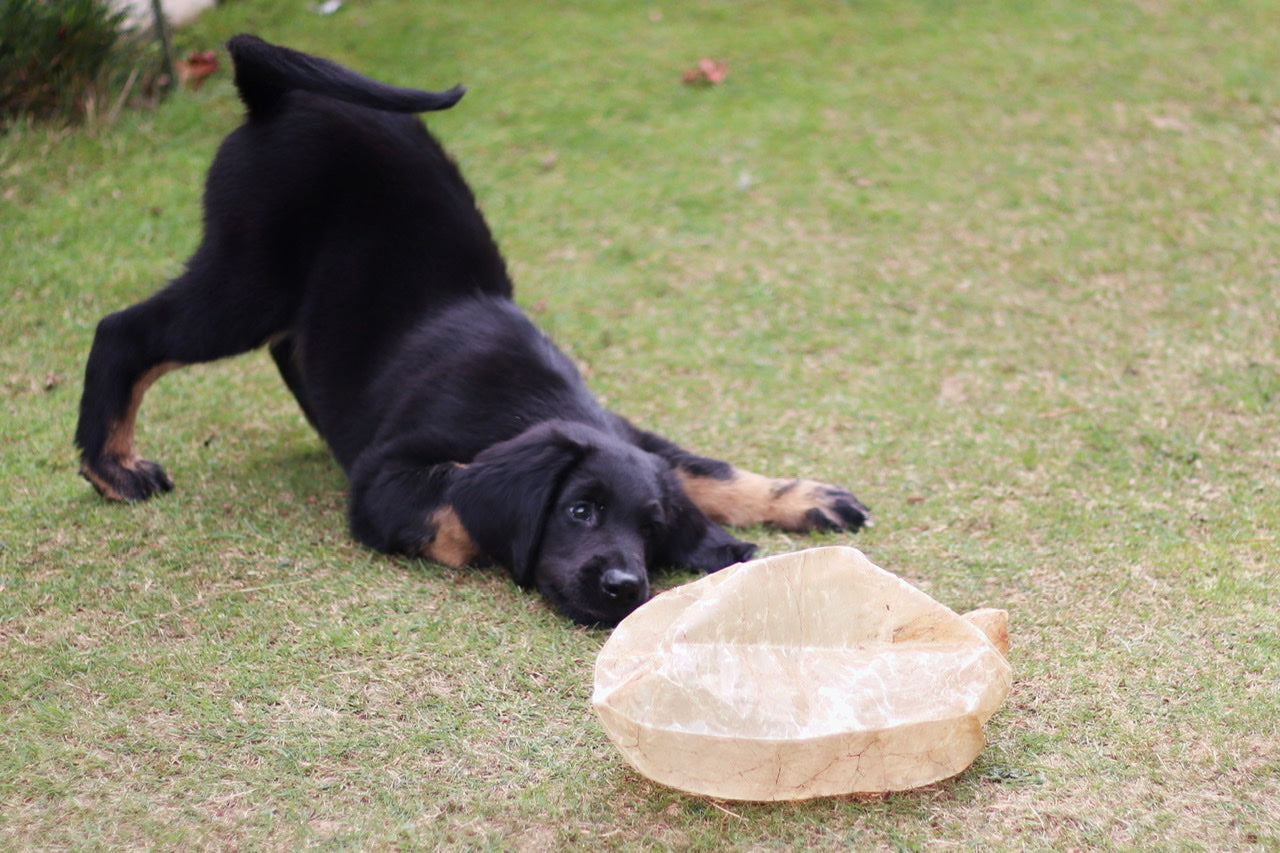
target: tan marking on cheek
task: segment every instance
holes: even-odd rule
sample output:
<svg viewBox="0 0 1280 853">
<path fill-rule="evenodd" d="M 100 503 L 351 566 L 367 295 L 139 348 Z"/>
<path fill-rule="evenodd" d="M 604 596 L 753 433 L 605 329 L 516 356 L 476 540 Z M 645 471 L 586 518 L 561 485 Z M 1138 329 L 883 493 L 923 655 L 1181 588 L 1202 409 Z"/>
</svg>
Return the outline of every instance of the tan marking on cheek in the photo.
<svg viewBox="0 0 1280 853">
<path fill-rule="evenodd" d="M 422 556 L 433 561 L 456 568 L 464 567 L 478 555 L 479 550 L 465 529 L 453 508 L 447 506 L 436 509 L 427 520 L 428 531 L 432 531 L 430 541 L 423 547 Z"/>
<path fill-rule="evenodd" d="M 124 414 L 117 420 L 111 424 L 103 449 L 105 454 L 116 459 L 125 468 L 132 469 L 138 460 L 135 445 L 136 418 L 146 392 L 160 377 L 182 365 L 178 362 L 171 361 L 158 364 L 141 375 L 133 385 L 129 404 Z"/>
<path fill-rule="evenodd" d="M 806 525 L 806 514 L 818 505 L 817 494 L 822 486 L 814 481 L 772 478 L 736 468 L 729 479 L 694 476 L 678 470 L 677 475 L 686 494 L 703 513 L 718 523 L 733 526 L 744 526 L 764 523 L 787 529 L 803 529 Z"/>
</svg>

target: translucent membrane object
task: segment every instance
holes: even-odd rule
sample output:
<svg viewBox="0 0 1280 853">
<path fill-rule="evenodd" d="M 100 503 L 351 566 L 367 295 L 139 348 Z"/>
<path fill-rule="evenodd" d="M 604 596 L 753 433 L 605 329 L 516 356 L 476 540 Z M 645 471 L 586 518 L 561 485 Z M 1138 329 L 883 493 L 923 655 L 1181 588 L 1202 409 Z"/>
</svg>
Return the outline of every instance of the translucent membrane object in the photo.
<svg viewBox="0 0 1280 853">
<path fill-rule="evenodd" d="M 986 745 L 981 727 L 1009 693 L 1012 675 L 1007 659 L 1007 613 L 981 610 L 974 621 L 963 618 L 898 577 L 876 567 L 857 549 L 832 546 L 743 563 L 659 595 L 627 617 L 612 633 L 597 659 L 592 703 L 608 734 L 632 766 L 650 779 L 688 792 L 728 799 L 767 801 L 910 789 L 953 776 L 967 767 Z"/>
</svg>

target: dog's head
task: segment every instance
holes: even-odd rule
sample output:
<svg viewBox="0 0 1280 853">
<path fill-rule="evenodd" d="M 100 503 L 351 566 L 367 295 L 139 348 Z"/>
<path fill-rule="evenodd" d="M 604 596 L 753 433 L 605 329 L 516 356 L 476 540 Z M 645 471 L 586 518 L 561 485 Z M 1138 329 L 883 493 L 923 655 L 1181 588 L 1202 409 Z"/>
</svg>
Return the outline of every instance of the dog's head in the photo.
<svg viewBox="0 0 1280 853">
<path fill-rule="evenodd" d="M 484 451 L 459 472 L 450 491 L 450 500 L 471 537 L 484 552 L 508 568 L 518 585 L 537 588 L 566 615 L 583 624 L 613 625 L 645 601 L 649 594 L 649 568 L 662 565 L 680 565 L 711 572 L 750 557 L 755 546 L 739 541 L 704 516 L 684 494 L 666 461 L 588 425 L 549 421 Z"/>
</svg>

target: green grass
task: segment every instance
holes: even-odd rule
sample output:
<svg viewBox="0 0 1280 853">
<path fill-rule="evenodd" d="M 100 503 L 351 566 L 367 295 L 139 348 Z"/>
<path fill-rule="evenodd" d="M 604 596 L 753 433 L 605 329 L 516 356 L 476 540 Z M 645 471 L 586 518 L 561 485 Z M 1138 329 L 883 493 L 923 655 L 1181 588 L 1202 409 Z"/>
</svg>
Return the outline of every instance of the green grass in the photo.
<svg viewBox="0 0 1280 853">
<path fill-rule="evenodd" d="M 177 271 L 198 238 L 201 175 L 239 113 L 226 72 L 161 107 L 77 132 L 18 127 L 0 142 L 0 732 L 0 846 L 15 849 L 269 849 L 463 846 L 502 849 L 1275 849 L 1280 846 L 1280 102 L 1280 8 L 1272 2 L 975 2 L 464 4 L 350 0 L 331 18 L 292 4 L 239 0 L 179 34 L 185 50 L 249 29 L 406 85 L 471 87 L 463 104 L 430 123 L 464 166 L 510 259 L 521 301 L 579 362 L 610 406 L 687 445 L 769 473 L 814 476 L 847 484 L 876 510 L 877 525 L 854 539 L 749 531 L 767 553 L 849 540 L 955 609 L 1000 606 L 1011 611 L 1015 690 L 988 727 L 990 747 L 960 778 L 895 796 L 770 805 L 713 802 L 656 787 L 624 766 L 588 709 L 592 663 L 605 634 L 574 628 L 493 571 L 460 571 L 377 555 L 353 545 L 343 528 L 343 480 L 261 353 L 167 376 L 147 398 L 139 442 L 175 476 L 177 492 L 141 507 L 106 505 L 75 475 L 74 424 L 84 358 L 98 317 L 140 298 Z M 681 86 L 680 73 L 704 55 L 728 60 L 729 79 L 712 90 Z"/>
</svg>

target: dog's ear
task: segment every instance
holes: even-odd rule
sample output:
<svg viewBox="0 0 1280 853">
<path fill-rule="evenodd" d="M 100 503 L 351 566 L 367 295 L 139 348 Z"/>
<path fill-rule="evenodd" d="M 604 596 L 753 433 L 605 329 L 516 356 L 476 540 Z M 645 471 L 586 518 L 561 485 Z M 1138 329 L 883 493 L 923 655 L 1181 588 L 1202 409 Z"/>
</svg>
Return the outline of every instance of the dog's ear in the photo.
<svg viewBox="0 0 1280 853">
<path fill-rule="evenodd" d="M 656 551 L 657 563 L 664 565 L 681 566 L 705 572 L 712 572 L 751 558 L 757 549 L 754 544 L 738 540 L 717 524 L 705 516 L 685 493 L 672 474 L 668 473 L 664 480 L 664 496 L 666 520 L 665 534 Z"/>
<path fill-rule="evenodd" d="M 516 583 L 523 587 L 531 587 L 546 522 L 568 474 L 589 451 L 591 447 L 579 437 L 542 425 L 484 450 L 468 465 L 457 472 L 449 489 L 448 498 L 465 528 L 479 548 L 509 570 Z"/>
</svg>

